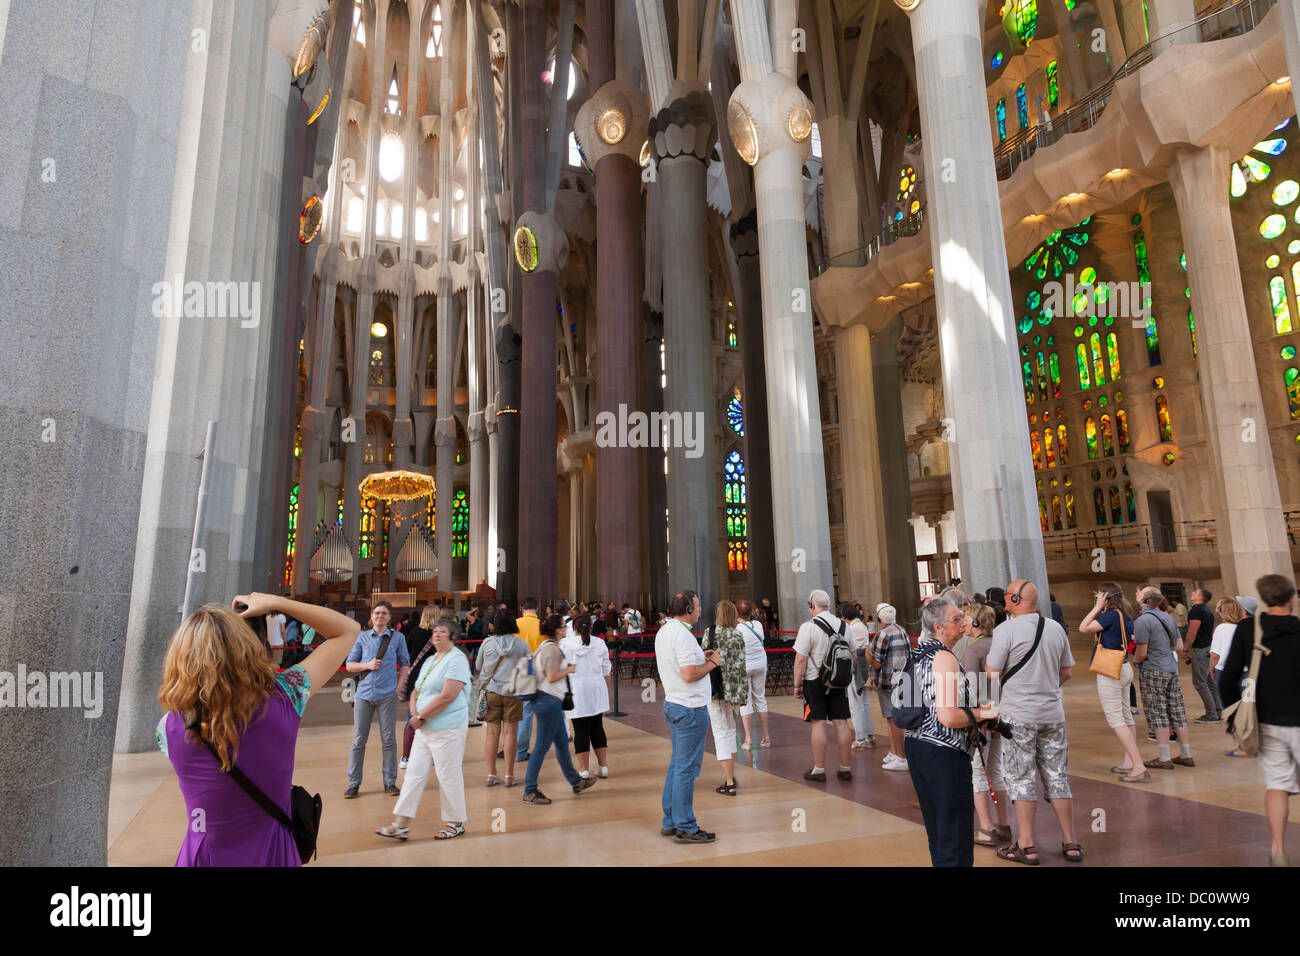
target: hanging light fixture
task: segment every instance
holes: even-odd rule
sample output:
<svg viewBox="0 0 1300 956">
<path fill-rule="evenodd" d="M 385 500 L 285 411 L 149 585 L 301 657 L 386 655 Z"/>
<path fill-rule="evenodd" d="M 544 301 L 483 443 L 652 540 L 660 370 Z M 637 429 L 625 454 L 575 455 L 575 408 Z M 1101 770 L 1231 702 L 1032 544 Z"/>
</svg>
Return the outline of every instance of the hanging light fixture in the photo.
<svg viewBox="0 0 1300 956">
<path fill-rule="evenodd" d="M 309 111 L 307 123 L 309 125 L 315 122 L 324 110 L 329 101 L 332 90 L 330 83 L 330 70 L 327 56 L 322 52 L 314 64 L 303 92 L 303 101 Z"/>
<path fill-rule="evenodd" d="M 322 49 L 329 27 L 329 12 L 326 10 L 317 15 L 308 26 L 292 69 L 294 78 L 302 76 L 309 72 L 314 65 Z"/>
<path fill-rule="evenodd" d="M 323 203 L 320 195 L 312 195 L 305 204 L 300 214 L 299 240 L 304 245 L 311 243 L 319 233 L 323 220 Z"/>
</svg>

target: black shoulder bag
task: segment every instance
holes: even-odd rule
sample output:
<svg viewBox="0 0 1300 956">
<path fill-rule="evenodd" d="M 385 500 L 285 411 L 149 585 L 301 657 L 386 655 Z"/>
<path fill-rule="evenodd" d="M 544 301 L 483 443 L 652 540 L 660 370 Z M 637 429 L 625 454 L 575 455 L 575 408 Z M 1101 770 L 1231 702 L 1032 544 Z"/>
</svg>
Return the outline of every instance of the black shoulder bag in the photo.
<svg viewBox="0 0 1300 956">
<path fill-rule="evenodd" d="M 723 680 L 720 667 L 715 667 L 709 672 L 712 699 L 722 699 L 724 695 Z M 705 649 L 716 649 L 716 625 L 709 625 L 701 645 Z"/>
<path fill-rule="evenodd" d="M 253 799 L 267 814 L 288 828 L 293 837 L 303 864 L 307 863 L 316 856 L 323 804 L 319 794 L 312 795 L 303 787 L 294 784 L 291 789 L 291 802 L 292 819 L 239 769 L 233 762 L 227 773 L 247 795 Z M 207 748 L 221 767 L 221 760 L 214 746 L 200 734 L 200 715 L 196 713 L 195 721 L 188 727 Z"/>
</svg>

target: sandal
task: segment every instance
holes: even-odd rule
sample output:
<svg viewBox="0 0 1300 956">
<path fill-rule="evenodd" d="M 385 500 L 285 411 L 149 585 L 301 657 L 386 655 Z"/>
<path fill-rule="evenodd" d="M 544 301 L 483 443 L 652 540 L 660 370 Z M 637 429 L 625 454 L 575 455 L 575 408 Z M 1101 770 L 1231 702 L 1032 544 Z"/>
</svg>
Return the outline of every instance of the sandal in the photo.
<svg viewBox="0 0 1300 956">
<path fill-rule="evenodd" d="M 992 832 L 997 839 L 1003 844 L 1009 843 L 1013 841 L 1013 834 L 1010 825 L 999 825 L 994 828 Z"/>
<path fill-rule="evenodd" d="M 997 847 L 1002 845 L 1002 841 L 998 840 L 995 829 L 985 830 L 978 827 L 975 832 L 974 844 L 989 847 Z"/>
<path fill-rule="evenodd" d="M 735 796 L 737 792 L 736 783 L 723 783 L 722 785 L 716 788 L 715 792 L 724 795 Z"/>
<path fill-rule="evenodd" d="M 767 749 L 770 749 L 772 745 L 769 737 L 763 737 L 760 743 L 760 747 Z"/>
<path fill-rule="evenodd" d="M 510 775 L 505 775 L 503 779 L 504 781 L 504 787 L 511 788 L 517 785 L 514 776 Z"/>
<path fill-rule="evenodd" d="M 492 787 L 500 784 L 501 780 L 494 774 L 492 774 L 487 777 L 485 787 Z"/>
<path fill-rule="evenodd" d="M 1226 752 L 1226 755 L 1230 757 L 1255 758 L 1259 756 L 1259 751 L 1250 754 L 1237 750 L 1235 748 Z"/>
<path fill-rule="evenodd" d="M 1062 843 L 1062 852 L 1065 859 L 1070 862 L 1074 862 L 1078 863 L 1083 861 L 1083 852 L 1081 846 L 1076 843 Z"/>
<path fill-rule="evenodd" d="M 751 741 L 745 741 L 742 745 L 742 749 L 745 751 L 750 751 L 753 749 Z"/>
<path fill-rule="evenodd" d="M 1009 846 L 1000 848 L 996 851 L 999 858 L 1005 860 L 1033 866 L 1039 865 L 1040 861 L 1037 857 L 1031 858 L 1026 854 L 1032 852 L 1036 853 L 1036 848 L 1032 846 L 1022 848 L 1018 844 L 1014 843 Z"/>
<path fill-rule="evenodd" d="M 462 823 L 448 823 L 434 835 L 434 840 L 445 840 L 452 839 L 465 833 L 465 829 Z"/>
<path fill-rule="evenodd" d="M 409 836 L 409 827 L 398 827 L 393 824 L 389 824 L 381 828 L 377 828 L 374 832 L 378 835 L 398 840 L 403 842 L 407 840 Z"/>
</svg>

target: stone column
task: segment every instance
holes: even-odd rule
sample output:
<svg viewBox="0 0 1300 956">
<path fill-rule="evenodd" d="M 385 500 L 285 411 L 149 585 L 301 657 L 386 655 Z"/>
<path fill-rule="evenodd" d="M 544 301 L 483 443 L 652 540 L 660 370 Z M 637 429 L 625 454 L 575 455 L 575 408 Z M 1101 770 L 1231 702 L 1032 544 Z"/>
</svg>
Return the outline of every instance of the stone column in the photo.
<svg viewBox="0 0 1300 956">
<path fill-rule="evenodd" d="M 763 305 L 756 210 L 751 210 L 732 225 L 732 247 L 736 254 L 739 279 L 737 304 L 740 315 L 742 364 L 745 382 L 744 407 L 747 474 L 747 509 L 749 582 L 752 599 L 761 601 L 764 596 L 775 601 L 778 591 L 776 557 L 772 533 L 772 479 L 767 387 L 764 357 Z"/>
<path fill-rule="evenodd" d="M 596 172 L 597 220 L 595 415 L 597 442 L 595 473 L 596 521 L 600 531 L 601 550 L 595 562 L 596 592 L 602 600 L 634 602 L 642 589 L 641 564 L 644 558 L 644 531 L 640 518 L 644 483 L 640 465 L 641 449 L 618 445 L 615 426 L 612 443 L 602 440 L 601 420 L 618 422 L 620 409 L 645 412 L 637 396 L 642 278 L 640 170 L 637 163 L 647 120 L 642 92 L 617 79 L 606 81 L 579 110 L 574 123 L 575 132 Z M 607 0 L 592 0 L 589 7 L 609 4 Z"/>
<path fill-rule="evenodd" d="M 1282 0 L 1279 5 L 1281 12 L 1286 62 L 1289 76 L 1291 77 L 1290 88 L 1296 114 L 1300 116 L 1300 0 Z"/>
<path fill-rule="evenodd" d="M 946 541 L 942 523 L 944 515 L 940 513 L 926 515 L 925 519 L 927 523 L 934 531 L 937 562 L 935 572 L 935 582 L 939 591 L 950 585 L 950 577 L 948 572 L 947 557 L 950 546 Z"/>
<path fill-rule="evenodd" d="M 1243 419 L 1266 422 L 1243 291 L 1236 242 L 1228 200 L 1228 175 L 1231 156 L 1218 147 L 1179 150 L 1169 172 L 1186 246 L 1187 272 L 1197 316 L 1214 316 L 1214 321 L 1197 322 L 1199 376 L 1211 464 L 1227 490 L 1217 521 L 1219 551 L 1225 589 L 1229 593 L 1252 593 L 1256 578 L 1269 573 L 1293 574 L 1271 444 L 1265 432 L 1261 441 L 1243 442 Z"/>
<path fill-rule="evenodd" d="M 374 318 L 375 282 L 372 257 L 358 275 L 357 304 L 353 314 L 352 359 L 349 417 L 342 422 L 344 429 L 351 420 L 354 440 L 341 442 L 345 452 L 344 473 L 344 532 L 354 556 L 351 589 L 355 594 L 361 572 L 360 537 L 360 515 L 361 503 L 359 485 L 368 467 L 364 462 L 366 443 L 366 414 L 369 383 L 369 346 L 371 338 L 370 328 Z M 381 462 L 384 448 L 376 447 L 376 459 Z M 367 209 L 372 208 L 369 195 L 373 190 L 367 190 Z M 374 223 L 372 209 L 367 216 L 367 222 Z"/>
<path fill-rule="evenodd" d="M 1110 72 L 1112 73 L 1126 61 L 1127 55 L 1123 36 L 1117 16 L 1114 4 L 1108 1 L 1097 4 L 1107 50 L 1110 60 Z M 1134 49 L 1142 44 L 1135 44 Z"/>
<path fill-rule="evenodd" d="M 910 522 L 912 512 L 905 429 L 903 420 L 898 345 L 903 327 L 902 315 L 895 315 L 873 336 L 871 353 L 875 406 L 877 443 L 883 518 L 884 568 L 885 599 L 899 611 L 899 620 L 915 620 L 919 605 L 919 592 L 914 532 Z"/>
<path fill-rule="evenodd" d="M 944 394 L 951 397 L 947 411 L 953 420 L 952 481 L 959 541 L 966 578 L 972 581 L 1032 580 L 1047 594 L 1047 578 L 1019 366 L 1015 321 L 988 113 L 983 86 L 982 22 L 977 7 L 966 0 L 912 0 L 910 13 L 922 123 L 923 164 L 929 197 L 928 229 L 932 248 Z"/>
<path fill-rule="evenodd" d="M 687 449 L 681 430 L 659 436 L 660 442 L 668 442 L 669 592 L 696 589 L 705 608 L 714 606 L 719 572 L 713 385 L 712 337 L 708 309 L 708 212 L 706 204 L 706 165 L 716 137 L 712 103 L 702 84 L 677 81 L 670 89 L 665 107 L 649 122 L 650 137 L 656 154 L 662 212 L 661 233 L 663 265 L 664 332 L 667 362 L 664 404 L 668 420 L 680 419 L 682 428 L 696 441 L 696 447 Z"/>
<path fill-rule="evenodd" d="M 871 338 L 868 326 L 862 323 L 833 329 L 837 379 L 843 488 L 846 567 L 840 569 L 840 590 L 847 599 L 862 601 L 864 608 L 879 602 L 886 593 L 885 569 L 888 556 L 884 546 L 884 520 L 881 489 L 882 456 L 878 440 Z"/>
<path fill-rule="evenodd" d="M 1195 0 L 1146 0 L 1150 26 L 1150 40 L 1156 40 L 1197 21 Z M 1199 39 L 1195 31 L 1185 31 L 1182 35 L 1170 41 L 1177 43 L 1197 43 Z"/>
<path fill-rule="evenodd" d="M 781 620 L 789 627 L 804 616 L 807 595 L 812 588 L 833 589 L 832 562 L 806 248 L 802 166 L 810 147 L 812 114 L 810 102 L 786 72 L 774 72 L 766 15 L 760 0 L 735 0 L 732 5 L 742 82 L 733 93 L 727 119 L 732 142 L 743 159 L 754 167 L 762 288 L 770 444 L 772 451 L 773 520 Z M 783 37 L 775 46 L 788 70 L 794 67 L 785 53 L 789 44 Z"/>
<path fill-rule="evenodd" d="M 310 392 L 301 417 L 302 450 L 300 471 L 296 547 L 293 569 L 292 594 L 303 594 L 309 591 L 310 542 L 317 522 L 326 516 L 333 524 L 334 516 L 320 514 L 318 508 L 320 462 L 332 423 L 332 410 L 327 404 L 327 389 L 330 378 L 335 347 L 334 331 L 337 282 L 325 280 L 318 289 L 313 352 L 310 371 Z"/>
</svg>

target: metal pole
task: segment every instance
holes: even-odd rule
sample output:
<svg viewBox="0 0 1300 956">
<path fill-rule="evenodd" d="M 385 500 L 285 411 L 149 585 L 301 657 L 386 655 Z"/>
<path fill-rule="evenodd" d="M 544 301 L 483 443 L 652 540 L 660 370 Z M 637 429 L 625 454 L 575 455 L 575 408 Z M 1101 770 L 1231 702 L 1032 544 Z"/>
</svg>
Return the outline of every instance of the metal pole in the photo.
<svg viewBox="0 0 1300 956">
<path fill-rule="evenodd" d="M 206 509 L 210 466 L 214 453 L 217 421 L 208 420 L 204 448 L 201 454 L 202 466 L 197 501 L 191 550 L 181 615 L 183 621 L 193 611 L 196 600 L 196 559 L 199 549 Z"/>
<path fill-rule="evenodd" d="M 619 704 L 619 660 L 623 641 L 614 641 L 614 653 L 613 676 L 614 694 L 613 709 L 608 712 L 608 716 L 615 717 L 623 717 L 628 715 L 621 711 Z"/>
</svg>

